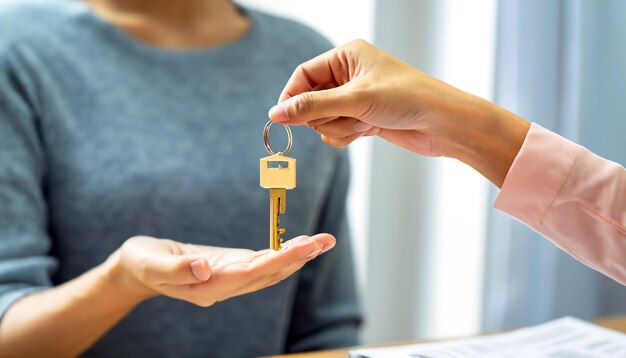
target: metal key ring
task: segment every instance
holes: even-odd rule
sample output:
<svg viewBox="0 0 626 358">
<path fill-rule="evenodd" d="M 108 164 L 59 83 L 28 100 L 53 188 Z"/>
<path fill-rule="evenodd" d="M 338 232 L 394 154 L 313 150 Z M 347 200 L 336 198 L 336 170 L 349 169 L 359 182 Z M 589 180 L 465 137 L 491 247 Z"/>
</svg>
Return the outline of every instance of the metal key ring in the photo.
<svg viewBox="0 0 626 358">
<path fill-rule="evenodd" d="M 270 145 L 269 134 L 271 125 L 275 122 L 268 121 L 264 128 L 263 133 L 263 138 L 265 147 L 268 152 L 272 155 L 280 155 L 287 154 L 291 150 L 292 144 L 292 134 L 291 130 L 288 125 L 283 124 L 288 136 L 288 141 L 287 146 L 284 151 L 276 153 L 271 149 Z"/>
</svg>

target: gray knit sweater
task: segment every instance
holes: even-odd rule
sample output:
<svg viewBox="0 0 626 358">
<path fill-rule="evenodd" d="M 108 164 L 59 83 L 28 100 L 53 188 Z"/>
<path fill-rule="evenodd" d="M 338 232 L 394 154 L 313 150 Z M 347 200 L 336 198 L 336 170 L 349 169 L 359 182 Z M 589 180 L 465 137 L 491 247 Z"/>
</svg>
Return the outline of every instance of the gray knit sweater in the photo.
<svg viewBox="0 0 626 358">
<path fill-rule="evenodd" d="M 0 315 L 24 294 L 63 283 L 100 264 L 130 236 L 141 234 L 206 245 L 259 249 L 268 248 L 268 192 L 259 187 L 258 170 L 259 158 L 267 155 L 260 136 L 271 106 L 294 68 L 300 63 L 328 49 L 331 45 L 318 34 L 299 24 L 247 9 L 253 24 L 248 34 L 236 43 L 204 50 L 175 52 L 140 43 L 93 14 L 83 2 L 64 0 L 1 0 L 0 5 Z M 205 308 L 161 296 L 141 304 L 87 352 L 88 356 L 246 357 L 355 344 L 360 315 L 355 294 L 349 238 L 345 229 L 345 198 L 348 180 L 348 163 L 345 153 L 324 146 L 312 130 L 294 128 L 294 147 L 290 155 L 298 159 L 298 187 L 288 192 L 287 213 L 281 220 L 288 231 L 286 237 L 327 231 L 337 236 L 337 247 L 306 266 L 300 273 L 276 286 Z M 280 126 L 271 131 L 277 148 L 285 144 L 285 137 Z"/>
</svg>

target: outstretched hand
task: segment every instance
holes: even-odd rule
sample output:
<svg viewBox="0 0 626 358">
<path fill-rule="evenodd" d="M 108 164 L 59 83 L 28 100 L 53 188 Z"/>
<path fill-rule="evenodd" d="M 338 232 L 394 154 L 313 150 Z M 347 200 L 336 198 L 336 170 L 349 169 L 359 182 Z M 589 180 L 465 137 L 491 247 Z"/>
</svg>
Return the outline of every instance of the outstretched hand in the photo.
<svg viewBox="0 0 626 358">
<path fill-rule="evenodd" d="M 207 307 L 232 297 L 256 291 L 275 284 L 287 278 L 317 256 L 331 249 L 335 244 L 335 238 L 328 234 L 319 234 L 311 237 L 300 236 L 285 243 L 280 251 L 267 250 L 257 251 L 187 244 L 183 244 L 172 240 L 140 236 L 128 239 L 120 249 L 114 253 L 110 259 L 115 261 L 114 281 L 121 292 L 138 301 L 146 299 L 160 294 L 190 302 L 200 306 Z"/>
<path fill-rule="evenodd" d="M 530 125 L 527 121 L 485 100 L 462 91 L 423 73 L 402 61 L 362 40 L 357 40 L 338 47 L 300 65 L 294 72 L 281 93 L 278 104 L 268 111 L 270 119 L 276 122 L 293 125 L 306 125 L 315 129 L 326 144 L 337 147 L 344 147 L 363 135 L 376 135 L 417 154 L 428 156 L 444 156 L 458 159 L 473 167 L 494 183 L 500 186 L 524 139 Z"/>
<path fill-rule="evenodd" d="M 445 105 L 438 96 L 442 91 L 449 90 L 446 84 L 424 74 L 398 59 L 362 40 L 356 40 L 327 52 L 299 66 L 289 80 L 280 96 L 278 104 L 270 110 L 269 115 L 272 120 L 287 124 L 300 125 L 304 124 L 315 129 L 320 134 L 324 142 L 335 147 L 343 147 L 364 135 L 377 135 L 417 153 L 430 156 L 441 155 L 441 149 L 433 139 L 433 131 L 437 131 L 433 107 Z"/>
</svg>

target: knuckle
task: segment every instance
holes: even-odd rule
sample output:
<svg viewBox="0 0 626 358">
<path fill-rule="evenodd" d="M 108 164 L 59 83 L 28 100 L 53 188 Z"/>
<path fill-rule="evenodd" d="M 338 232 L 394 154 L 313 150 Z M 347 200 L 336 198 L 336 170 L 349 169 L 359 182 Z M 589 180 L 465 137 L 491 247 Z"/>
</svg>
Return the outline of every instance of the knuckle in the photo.
<svg viewBox="0 0 626 358">
<path fill-rule="evenodd" d="M 300 64 L 299 64 L 294 71 L 296 73 L 297 73 L 301 74 L 305 72 L 305 71 L 304 67 L 305 69 L 304 63 Z"/>
<path fill-rule="evenodd" d="M 312 107 L 312 97 L 308 92 L 304 92 L 306 93 L 303 93 L 297 97 L 293 104 L 293 108 L 296 114 L 297 113 L 306 113 L 311 111 Z"/>
<path fill-rule="evenodd" d="M 299 257 L 300 258 L 304 256 L 311 250 L 309 245 L 307 244 L 303 244 L 305 245 L 299 244 L 301 245 L 296 245 L 291 247 L 290 250 L 292 250 L 291 257 L 288 262 L 288 263 L 285 264 L 290 264 L 297 261 Z M 328 139 L 326 136 L 322 135 L 322 140 Z"/>
<path fill-rule="evenodd" d="M 353 40 L 348 43 L 348 46 L 355 49 L 368 48 L 374 46 L 367 41 L 361 38 L 359 38 L 354 40 Z"/>
<path fill-rule="evenodd" d="M 137 277 L 140 281 L 145 282 L 147 282 L 151 280 L 151 276 L 152 276 L 150 267 L 146 259 L 140 259 L 137 263 Z"/>
<path fill-rule="evenodd" d="M 374 118 L 374 113 L 377 106 L 376 104 L 379 100 L 377 99 L 376 94 L 377 90 L 370 85 L 362 85 L 354 88 L 351 92 L 344 95 L 347 96 L 347 103 L 351 103 L 354 105 L 353 110 L 357 118 L 362 119 Z"/>
<path fill-rule="evenodd" d="M 366 46 L 370 43 L 361 38 L 359 38 L 352 41 L 354 45 L 359 46 Z"/>
<path fill-rule="evenodd" d="M 324 135 L 321 135 L 321 140 L 326 144 L 333 147 L 342 148 L 340 145 L 339 147 L 335 140 L 331 138 Z"/>
<path fill-rule="evenodd" d="M 335 139 L 329 138 L 329 144 L 334 147 L 339 148 L 344 148 L 350 144 L 351 142 L 351 140 L 341 139 Z"/>
<path fill-rule="evenodd" d="M 121 246 L 122 249 L 127 250 L 141 247 L 143 243 L 144 243 L 151 238 L 144 236 L 133 236 L 125 240 Z"/>
<path fill-rule="evenodd" d="M 128 249 L 128 248 L 133 246 L 142 238 L 139 236 L 134 236 L 125 240 L 122 245 L 122 248 Z"/>
<path fill-rule="evenodd" d="M 372 102 L 375 98 L 377 91 L 375 83 L 371 83 L 367 81 L 362 81 L 357 84 L 351 88 L 350 91 L 346 91 L 342 94 L 344 98 L 347 103 L 351 103 L 357 106 L 367 103 Z"/>
<path fill-rule="evenodd" d="M 126 242 L 136 243 L 137 242 L 143 241 L 147 239 L 149 239 L 149 237 L 140 235 L 136 235 L 127 239 Z"/>
</svg>

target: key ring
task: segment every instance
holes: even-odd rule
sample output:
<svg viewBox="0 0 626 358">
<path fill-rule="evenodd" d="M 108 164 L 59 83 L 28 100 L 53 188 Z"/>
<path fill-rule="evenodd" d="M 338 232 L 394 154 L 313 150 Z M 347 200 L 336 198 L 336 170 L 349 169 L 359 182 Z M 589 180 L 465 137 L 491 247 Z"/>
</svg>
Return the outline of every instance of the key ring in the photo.
<svg viewBox="0 0 626 358">
<path fill-rule="evenodd" d="M 280 155 L 287 154 L 291 150 L 292 144 L 293 139 L 291 130 L 289 126 L 284 124 L 283 125 L 287 133 L 288 139 L 287 146 L 284 151 L 276 153 L 271 149 L 270 145 L 269 134 L 271 125 L 275 122 L 268 121 L 265 126 L 263 132 L 263 138 L 265 147 L 269 154 L 274 155 Z"/>
</svg>

